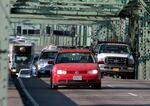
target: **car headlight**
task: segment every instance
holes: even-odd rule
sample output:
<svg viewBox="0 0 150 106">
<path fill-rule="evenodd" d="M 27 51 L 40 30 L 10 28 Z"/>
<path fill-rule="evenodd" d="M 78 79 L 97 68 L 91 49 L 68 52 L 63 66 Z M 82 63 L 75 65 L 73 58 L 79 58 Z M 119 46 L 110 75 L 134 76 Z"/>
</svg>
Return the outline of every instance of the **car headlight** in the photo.
<svg viewBox="0 0 150 106">
<path fill-rule="evenodd" d="M 88 70 L 88 74 L 98 74 L 98 70 L 90 70 L 89 72 Z"/>
<path fill-rule="evenodd" d="M 33 64 L 32 66 L 32 69 L 35 70 L 36 70 L 36 68 Z"/>
<path fill-rule="evenodd" d="M 38 65 L 38 69 L 42 68 L 43 66 L 44 68 L 44 63 L 42 62 L 41 61 Z"/>
<path fill-rule="evenodd" d="M 12 72 L 16 72 L 17 70 L 16 69 L 12 69 Z"/>
<path fill-rule="evenodd" d="M 129 65 L 134 64 L 134 60 L 133 56 L 129 56 L 128 60 L 128 64 L 131 64 Z"/>
<path fill-rule="evenodd" d="M 41 69 L 42 66 L 39 64 L 38 65 L 38 70 Z"/>
<path fill-rule="evenodd" d="M 57 74 L 67 74 L 67 71 L 63 70 L 57 70 Z"/>
</svg>

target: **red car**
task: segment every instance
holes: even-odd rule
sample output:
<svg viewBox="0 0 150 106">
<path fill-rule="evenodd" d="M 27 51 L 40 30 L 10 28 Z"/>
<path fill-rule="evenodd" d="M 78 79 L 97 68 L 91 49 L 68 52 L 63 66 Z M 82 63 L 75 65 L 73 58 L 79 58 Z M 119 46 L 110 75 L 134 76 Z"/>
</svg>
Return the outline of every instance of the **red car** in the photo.
<svg viewBox="0 0 150 106">
<path fill-rule="evenodd" d="M 51 88 L 55 89 L 59 87 L 57 86 L 67 86 L 71 85 L 80 86 L 86 85 L 84 86 L 90 86 L 93 88 L 101 88 L 101 73 L 97 63 L 96 62 L 96 61 L 93 54 L 89 50 L 73 49 L 65 49 L 67 50 L 62 50 L 58 51 L 57 57 L 56 58 L 53 64 L 54 64 L 51 73 Z M 52 63 L 52 62 L 53 61 L 49 62 Z"/>
</svg>

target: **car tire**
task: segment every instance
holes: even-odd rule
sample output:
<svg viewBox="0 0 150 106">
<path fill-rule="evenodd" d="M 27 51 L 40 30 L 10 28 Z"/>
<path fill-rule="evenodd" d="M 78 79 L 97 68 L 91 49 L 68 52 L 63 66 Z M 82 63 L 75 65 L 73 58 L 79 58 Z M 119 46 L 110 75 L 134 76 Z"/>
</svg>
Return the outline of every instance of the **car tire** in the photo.
<svg viewBox="0 0 150 106">
<path fill-rule="evenodd" d="M 37 74 L 38 79 L 39 78 L 41 77 L 41 76 L 39 72 Z"/>
<path fill-rule="evenodd" d="M 126 78 L 131 79 L 135 79 L 135 75 L 134 77 L 133 73 L 128 74 L 128 77 Z"/>
<path fill-rule="evenodd" d="M 53 89 L 57 89 L 58 87 L 58 85 L 54 84 L 51 76 L 50 83 L 50 88 Z"/>
<path fill-rule="evenodd" d="M 92 88 L 95 89 L 101 89 L 101 85 L 92 85 Z"/>
</svg>

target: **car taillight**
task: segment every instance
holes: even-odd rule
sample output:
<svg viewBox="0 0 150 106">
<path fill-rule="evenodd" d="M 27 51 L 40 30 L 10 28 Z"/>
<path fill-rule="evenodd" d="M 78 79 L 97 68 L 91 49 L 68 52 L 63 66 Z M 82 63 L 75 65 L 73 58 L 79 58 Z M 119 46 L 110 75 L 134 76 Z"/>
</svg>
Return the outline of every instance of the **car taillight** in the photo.
<svg viewBox="0 0 150 106">
<path fill-rule="evenodd" d="M 99 61 L 96 63 L 100 64 L 104 64 L 104 61 Z"/>
</svg>

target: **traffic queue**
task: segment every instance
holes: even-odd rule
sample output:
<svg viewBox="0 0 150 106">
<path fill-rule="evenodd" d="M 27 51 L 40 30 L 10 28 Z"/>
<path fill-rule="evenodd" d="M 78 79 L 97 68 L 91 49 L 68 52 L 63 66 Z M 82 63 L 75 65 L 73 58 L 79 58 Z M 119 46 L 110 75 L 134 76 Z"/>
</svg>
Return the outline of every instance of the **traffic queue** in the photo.
<svg viewBox="0 0 150 106">
<path fill-rule="evenodd" d="M 118 42 L 101 42 L 91 49 L 90 48 L 80 47 L 63 47 L 57 46 L 53 44 L 48 45 L 43 48 L 42 47 L 39 53 L 37 53 L 34 49 L 34 45 L 26 42 L 22 42 L 22 39 L 21 42 L 16 42 L 12 44 L 10 44 L 9 63 L 9 69 L 11 76 L 15 75 L 15 76 L 27 78 L 36 77 L 38 78 L 46 76 L 50 77 L 50 87 L 54 89 L 58 88 L 60 86 L 70 86 L 74 85 L 81 86 L 85 85 L 94 88 L 101 88 L 101 79 L 104 75 L 115 76 L 113 75 L 120 76 L 124 79 L 125 78 L 134 78 L 134 59 L 129 46 L 126 44 Z"/>
</svg>

